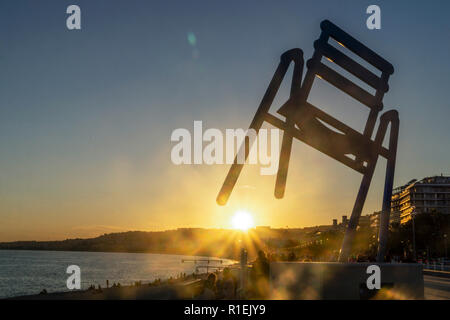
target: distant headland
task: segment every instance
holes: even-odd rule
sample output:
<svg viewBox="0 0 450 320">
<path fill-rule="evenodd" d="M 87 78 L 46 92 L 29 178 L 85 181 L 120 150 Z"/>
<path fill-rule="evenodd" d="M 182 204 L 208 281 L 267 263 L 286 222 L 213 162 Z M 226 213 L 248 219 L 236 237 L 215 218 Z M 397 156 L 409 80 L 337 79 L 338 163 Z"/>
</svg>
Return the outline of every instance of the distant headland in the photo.
<svg viewBox="0 0 450 320">
<path fill-rule="evenodd" d="M 5 242 L 0 243 L 0 250 L 40 250 L 108 252 L 149 253 L 213 256 L 234 259 L 238 257 L 242 242 L 246 242 L 246 246 L 254 249 L 249 251 L 250 255 L 254 251 L 267 249 L 268 245 L 280 248 L 296 247 L 319 232 L 327 231 L 333 226 L 317 226 L 302 228 L 283 228 L 257 227 L 244 232 L 228 229 L 179 228 L 175 230 L 152 232 L 134 231 L 104 234 L 94 238 L 82 239 L 78 238 L 59 241 L 27 241 Z"/>
</svg>

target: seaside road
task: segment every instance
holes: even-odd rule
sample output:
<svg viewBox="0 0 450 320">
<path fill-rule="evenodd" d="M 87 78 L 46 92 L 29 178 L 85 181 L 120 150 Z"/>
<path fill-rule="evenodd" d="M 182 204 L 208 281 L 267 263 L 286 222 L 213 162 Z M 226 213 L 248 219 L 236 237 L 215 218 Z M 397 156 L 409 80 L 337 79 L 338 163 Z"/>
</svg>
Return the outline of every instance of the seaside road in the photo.
<svg viewBox="0 0 450 320">
<path fill-rule="evenodd" d="M 450 278 L 439 277 L 427 275 L 424 275 L 425 297 L 425 299 L 430 300 L 450 300 Z"/>
</svg>

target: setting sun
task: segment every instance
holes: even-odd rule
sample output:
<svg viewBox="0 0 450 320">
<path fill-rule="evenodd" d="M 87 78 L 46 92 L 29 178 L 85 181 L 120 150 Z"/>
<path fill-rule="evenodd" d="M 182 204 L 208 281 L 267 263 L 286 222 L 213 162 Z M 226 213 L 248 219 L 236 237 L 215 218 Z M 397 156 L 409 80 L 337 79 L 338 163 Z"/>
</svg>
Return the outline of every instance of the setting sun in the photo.
<svg viewBox="0 0 450 320">
<path fill-rule="evenodd" d="M 232 225 L 234 229 L 237 229 L 245 231 L 249 229 L 250 228 L 254 227 L 254 222 L 252 217 L 251 214 L 245 211 L 237 211 L 232 218 Z"/>
</svg>

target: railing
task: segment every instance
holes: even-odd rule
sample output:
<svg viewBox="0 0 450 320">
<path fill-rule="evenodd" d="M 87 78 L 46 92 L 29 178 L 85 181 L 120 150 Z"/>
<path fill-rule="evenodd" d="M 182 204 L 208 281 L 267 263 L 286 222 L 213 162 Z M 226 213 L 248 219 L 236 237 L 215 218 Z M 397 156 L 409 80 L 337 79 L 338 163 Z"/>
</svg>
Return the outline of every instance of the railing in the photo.
<svg viewBox="0 0 450 320">
<path fill-rule="evenodd" d="M 245 298 L 246 293 L 246 289 L 248 278 L 248 270 L 253 266 L 250 264 L 248 264 L 248 258 L 246 249 L 241 249 L 240 259 L 239 263 L 236 263 L 232 265 L 222 265 L 223 262 L 222 260 L 206 259 L 183 259 L 181 263 L 188 262 L 192 262 L 196 265 L 195 270 L 197 274 L 201 268 L 205 269 L 208 274 L 210 269 L 217 271 L 221 271 L 225 268 L 233 269 L 238 270 L 239 274 L 239 282 L 237 292 L 237 298 L 240 299 Z M 221 265 L 210 265 L 211 261 L 212 262 L 220 263 Z M 205 264 L 198 265 L 196 264 L 200 262 L 207 263 Z"/>
<path fill-rule="evenodd" d="M 188 262 L 192 262 L 196 265 L 195 270 L 197 274 L 201 268 L 202 268 L 206 269 L 206 273 L 209 273 L 209 270 L 212 269 L 220 270 L 224 268 L 226 266 L 218 266 L 217 264 L 223 265 L 223 260 L 211 259 L 182 259 L 182 263 Z M 197 265 L 199 263 L 205 263 L 207 264 Z M 216 264 L 211 264 L 213 263 L 218 263 Z"/>
<path fill-rule="evenodd" d="M 424 270 L 443 271 L 445 271 L 450 272 L 450 265 L 443 262 L 438 262 L 434 261 L 436 262 L 432 262 L 424 263 L 423 266 Z"/>
</svg>

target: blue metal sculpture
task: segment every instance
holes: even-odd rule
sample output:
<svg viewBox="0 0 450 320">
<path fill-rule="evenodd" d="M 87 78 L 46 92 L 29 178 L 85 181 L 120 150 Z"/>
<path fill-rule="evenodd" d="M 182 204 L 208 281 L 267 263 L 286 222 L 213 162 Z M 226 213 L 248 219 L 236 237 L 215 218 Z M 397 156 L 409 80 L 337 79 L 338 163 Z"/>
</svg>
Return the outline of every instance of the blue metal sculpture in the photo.
<svg viewBox="0 0 450 320">
<path fill-rule="evenodd" d="M 300 140 L 362 174 L 362 180 L 344 238 L 339 258 L 339 262 L 346 262 L 350 253 L 356 229 L 370 185 L 379 155 L 387 159 L 387 165 L 380 226 L 377 261 L 382 262 L 386 251 L 392 190 L 395 166 L 399 124 L 398 111 L 391 110 L 381 115 L 374 141 L 372 137 L 379 112 L 383 109 L 382 99 L 389 88 L 388 80 L 394 69 L 392 65 L 360 42 L 326 19 L 321 24 L 321 36 L 314 44 L 315 51 L 312 57 L 307 63 L 307 72 L 302 83 L 302 79 L 304 63 L 302 50 L 298 49 L 289 50 L 282 55 L 277 69 L 249 128 L 259 131 L 264 121 L 284 131 L 274 196 L 281 199 L 284 195 L 293 137 Z M 357 131 L 321 110 L 307 101 L 316 75 L 368 107 L 370 111 L 363 133 Z M 291 62 L 295 63 L 289 100 L 277 111 L 287 119 L 284 121 L 269 113 L 269 109 L 277 93 Z M 236 161 L 231 167 L 217 198 L 217 203 L 221 205 L 226 204 L 243 166 Z M 323 56 L 376 90 L 373 95 L 321 62 Z M 331 38 L 381 71 L 381 76 L 378 76 L 328 43 Z M 389 124 L 391 125 L 390 130 L 389 147 L 385 148 L 382 144 Z M 245 156 L 247 157 L 251 146 L 247 146 Z"/>
</svg>

